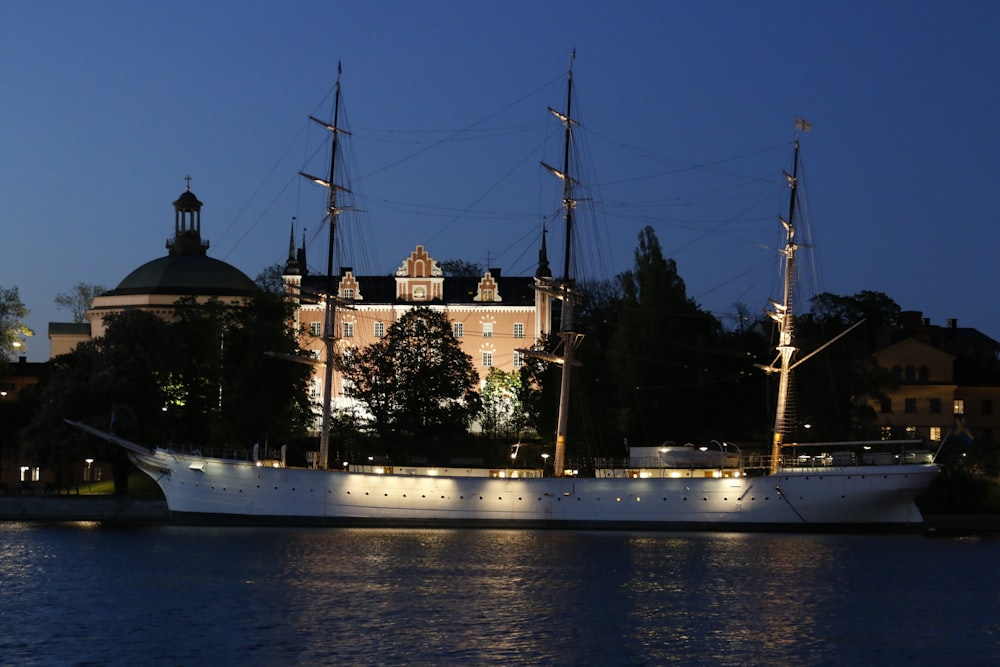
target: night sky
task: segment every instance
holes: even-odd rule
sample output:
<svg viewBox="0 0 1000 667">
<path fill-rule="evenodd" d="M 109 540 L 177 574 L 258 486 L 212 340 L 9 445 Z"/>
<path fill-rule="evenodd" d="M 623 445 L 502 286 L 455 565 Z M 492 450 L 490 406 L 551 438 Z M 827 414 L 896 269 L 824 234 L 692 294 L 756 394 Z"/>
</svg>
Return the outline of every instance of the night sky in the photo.
<svg viewBox="0 0 1000 667">
<path fill-rule="evenodd" d="M 596 215 L 581 215 L 579 276 L 606 278 L 631 267 L 640 229 L 651 226 L 697 302 L 723 319 L 738 302 L 759 313 L 769 297 L 781 297 L 776 268 L 788 195 L 780 171 L 790 169 L 796 117 L 808 118 L 814 131 L 801 134 L 803 202 L 799 224 L 814 261 L 804 263 L 802 293 L 880 291 L 941 325 L 949 318 L 1000 339 L 998 209 L 1000 2 L 475 2 L 110 2 L 2 1 L 0 52 L 0 190 L 3 194 L 0 287 L 18 287 L 36 336 L 27 341 L 29 361 L 48 359 L 47 323 L 71 318 L 52 301 L 79 281 L 113 287 L 138 265 L 166 254 L 164 243 L 173 232 L 173 203 L 187 183 L 202 202 L 202 233 L 211 243 L 209 254 L 255 276 L 268 265 L 285 261 L 293 216 L 299 241 L 305 228 L 312 271 L 323 271 L 324 190 L 296 176 L 299 170 L 325 173 L 325 132 L 307 121 L 309 114 L 329 119 L 338 60 L 343 64 L 342 82 L 350 145 L 348 172 L 357 212 L 343 224 L 344 262 L 358 273 L 390 274 L 418 243 L 439 260 L 461 258 L 514 275 L 533 274 L 542 224 L 549 226 L 550 257 L 558 268 L 560 185 L 538 163 L 560 164 L 560 126 L 545 108 L 563 108 L 570 52 L 576 49 L 574 115 L 584 159 L 579 195 Z"/>
</svg>

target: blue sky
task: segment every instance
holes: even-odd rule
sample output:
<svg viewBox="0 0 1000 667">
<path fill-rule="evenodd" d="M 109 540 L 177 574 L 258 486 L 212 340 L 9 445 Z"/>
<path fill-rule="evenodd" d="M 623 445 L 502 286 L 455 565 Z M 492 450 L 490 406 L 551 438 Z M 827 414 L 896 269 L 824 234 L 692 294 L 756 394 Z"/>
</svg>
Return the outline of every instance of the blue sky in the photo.
<svg viewBox="0 0 1000 667">
<path fill-rule="evenodd" d="M 722 317 L 739 301 L 757 312 L 777 293 L 778 216 L 788 209 L 780 172 L 790 167 L 795 117 L 808 118 L 815 130 L 802 136 L 805 227 L 815 256 L 805 290 L 848 294 L 875 289 L 942 325 L 948 317 L 1000 339 L 1000 309 L 996 304 L 1000 216 L 995 198 L 1000 135 L 995 117 L 1000 107 L 1000 5 L 992 2 L 433 2 L 36 2 L 4 0 L 0 8 L 6 38 L 0 42 L 0 189 L 3 194 L 0 287 L 18 286 L 37 336 L 27 341 L 30 361 L 48 358 L 47 322 L 70 319 L 52 300 L 80 281 L 113 287 L 136 266 L 165 254 L 164 243 L 174 230 L 172 205 L 190 173 L 211 255 L 233 264 L 251 276 L 286 257 L 292 216 L 310 239 L 321 229 L 323 191 L 296 176 L 298 169 L 323 173 L 322 132 L 308 126 L 307 115 L 330 117 L 337 62 L 341 60 L 351 151 L 350 179 L 360 213 L 344 224 L 345 261 L 360 273 L 391 273 L 418 242 L 438 259 L 462 258 L 502 269 L 508 275 L 533 273 L 540 228 L 558 206 L 559 186 L 537 163 L 558 163 L 559 129 L 545 107 L 562 108 L 569 53 L 575 48 L 576 110 L 587 170 L 581 174 L 597 216 L 581 236 L 581 275 L 602 278 L 630 268 L 639 230 L 653 226 L 667 255 L 675 259 L 692 298 Z M 321 271 L 323 250 L 319 238 L 309 242 L 310 265 Z M 552 223 L 552 253 L 562 240 Z"/>
</svg>

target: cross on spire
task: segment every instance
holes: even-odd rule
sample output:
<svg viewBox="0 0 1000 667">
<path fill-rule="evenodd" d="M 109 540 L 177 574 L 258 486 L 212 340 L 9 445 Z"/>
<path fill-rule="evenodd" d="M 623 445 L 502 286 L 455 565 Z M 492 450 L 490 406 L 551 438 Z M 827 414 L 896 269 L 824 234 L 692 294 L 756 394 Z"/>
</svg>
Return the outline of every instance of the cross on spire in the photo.
<svg viewBox="0 0 1000 667">
<path fill-rule="evenodd" d="M 184 180 L 188 183 L 186 189 L 189 193 L 190 191 L 190 183 L 192 179 L 191 175 L 187 175 Z"/>
</svg>

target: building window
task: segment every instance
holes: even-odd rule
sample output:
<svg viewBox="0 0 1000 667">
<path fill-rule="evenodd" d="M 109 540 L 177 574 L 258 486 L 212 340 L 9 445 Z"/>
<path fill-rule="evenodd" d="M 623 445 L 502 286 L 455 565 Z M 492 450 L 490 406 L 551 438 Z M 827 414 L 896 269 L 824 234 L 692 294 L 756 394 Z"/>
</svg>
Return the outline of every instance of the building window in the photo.
<svg viewBox="0 0 1000 667">
<path fill-rule="evenodd" d="M 37 467 L 32 467 L 22 466 L 20 469 L 20 482 L 35 482 L 39 481 L 40 475 L 40 469 Z"/>
<path fill-rule="evenodd" d="M 981 407 L 981 414 L 989 416 L 993 414 L 993 401 L 990 399 L 983 399 Z"/>
<path fill-rule="evenodd" d="M 898 366 L 894 366 L 892 369 L 893 381 L 897 384 L 901 383 L 903 379 L 903 374 L 902 367 Z"/>
<path fill-rule="evenodd" d="M 343 322 L 343 337 L 349 338 L 354 336 L 354 322 Z"/>
<path fill-rule="evenodd" d="M 917 371 L 918 375 L 918 380 L 923 383 L 929 382 L 929 376 L 930 374 L 928 366 L 920 366 Z"/>
<path fill-rule="evenodd" d="M 882 426 L 880 430 L 881 430 L 881 440 L 892 440 L 892 426 Z"/>
<path fill-rule="evenodd" d="M 524 338 L 524 323 L 514 323 L 513 328 L 513 334 L 515 338 Z"/>
<path fill-rule="evenodd" d="M 412 291 L 412 299 L 418 301 L 422 301 L 426 299 L 426 287 L 422 286 L 415 286 Z"/>
<path fill-rule="evenodd" d="M 929 430 L 929 439 L 932 441 L 941 441 L 941 427 L 933 426 Z"/>
<path fill-rule="evenodd" d="M 485 350 L 482 354 L 482 365 L 485 367 L 493 367 L 493 353 Z"/>
<path fill-rule="evenodd" d="M 880 412 L 886 414 L 892 414 L 892 398 L 884 398 L 880 400 Z"/>
<path fill-rule="evenodd" d="M 516 368 L 521 368 L 524 362 L 523 359 L 523 353 L 517 350 L 513 351 L 513 366 L 516 370 Z"/>
<path fill-rule="evenodd" d="M 464 323 L 460 322 L 454 322 L 453 325 L 453 335 L 457 338 L 462 338 L 464 334 Z"/>
<path fill-rule="evenodd" d="M 907 439 L 917 439 L 917 429 L 914 425 L 905 427 L 905 431 Z"/>
<path fill-rule="evenodd" d="M 953 415 L 965 415 L 964 408 L 964 399 L 955 399 L 953 406 Z"/>
<path fill-rule="evenodd" d="M 916 398 L 904 398 L 904 412 L 907 413 L 912 414 L 917 412 L 917 402 Z"/>
<path fill-rule="evenodd" d="M 345 299 L 350 300 L 354 299 L 355 292 L 353 288 L 344 288 L 342 291 L 342 298 Z"/>
<path fill-rule="evenodd" d="M 384 337 L 385 333 L 385 323 L 381 321 L 374 322 L 374 336 L 378 338 Z"/>
<path fill-rule="evenodd" d="M 322 322 L 315 321 L 310 323 L 310 335 L 317 337 L 322 335 Z"/>
<path fill-rule="evenodd" d="M 346 377 L 342 379 L 342 392 L 343 396 L 348 397 L 352 397 L 354 394 L 355 386 L 352 380 Z"/>
<path fill-rule="evenodd" d="M 942 407 L 940 398 L 930 398 L 929 401 L 929 412 L 933 414 L 940 414 Z"/>
<path fill-rule="evenodd" d="M 310 382 L 309 389 L 309 398 L 313 400 L 319 400 L 321 392 L 320 389 L 320 381 L 314 377 Z"/>
<path fill-rule="evenodd" d="M 910 383 L 915 382 L 916 378 L 916 369 L 912 366 L 907 366 L 905 369 L 905 382 Z"/>
<path fill-rule="evenodd" d="M 493 337 L 493 323 L 483 323 L 483 338 L 489 338 Z"/>
</svg>

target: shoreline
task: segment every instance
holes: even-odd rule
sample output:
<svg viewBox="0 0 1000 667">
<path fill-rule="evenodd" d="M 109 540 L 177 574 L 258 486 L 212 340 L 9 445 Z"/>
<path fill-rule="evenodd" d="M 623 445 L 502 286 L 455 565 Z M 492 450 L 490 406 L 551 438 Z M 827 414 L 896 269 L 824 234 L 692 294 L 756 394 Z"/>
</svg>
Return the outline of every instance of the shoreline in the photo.
<svg viewBox="0 0 1000 667">
<path fill-rule="evenodd" d="M 35 496 L 10 495 L 0 497 L 0 521 L 39 522 L 63 522 L 90 521 L 116 525 L 125 525 L 159 523 L 170 523 L 170 516 L 165 500 L 112 495 L 81 495 Z M 925 518 L 925 533 L 931 536 L 947 536 L 989 534 L 1000 534 L 1000 515 L 984 514 L 927 514 Z"/>
</svg>

